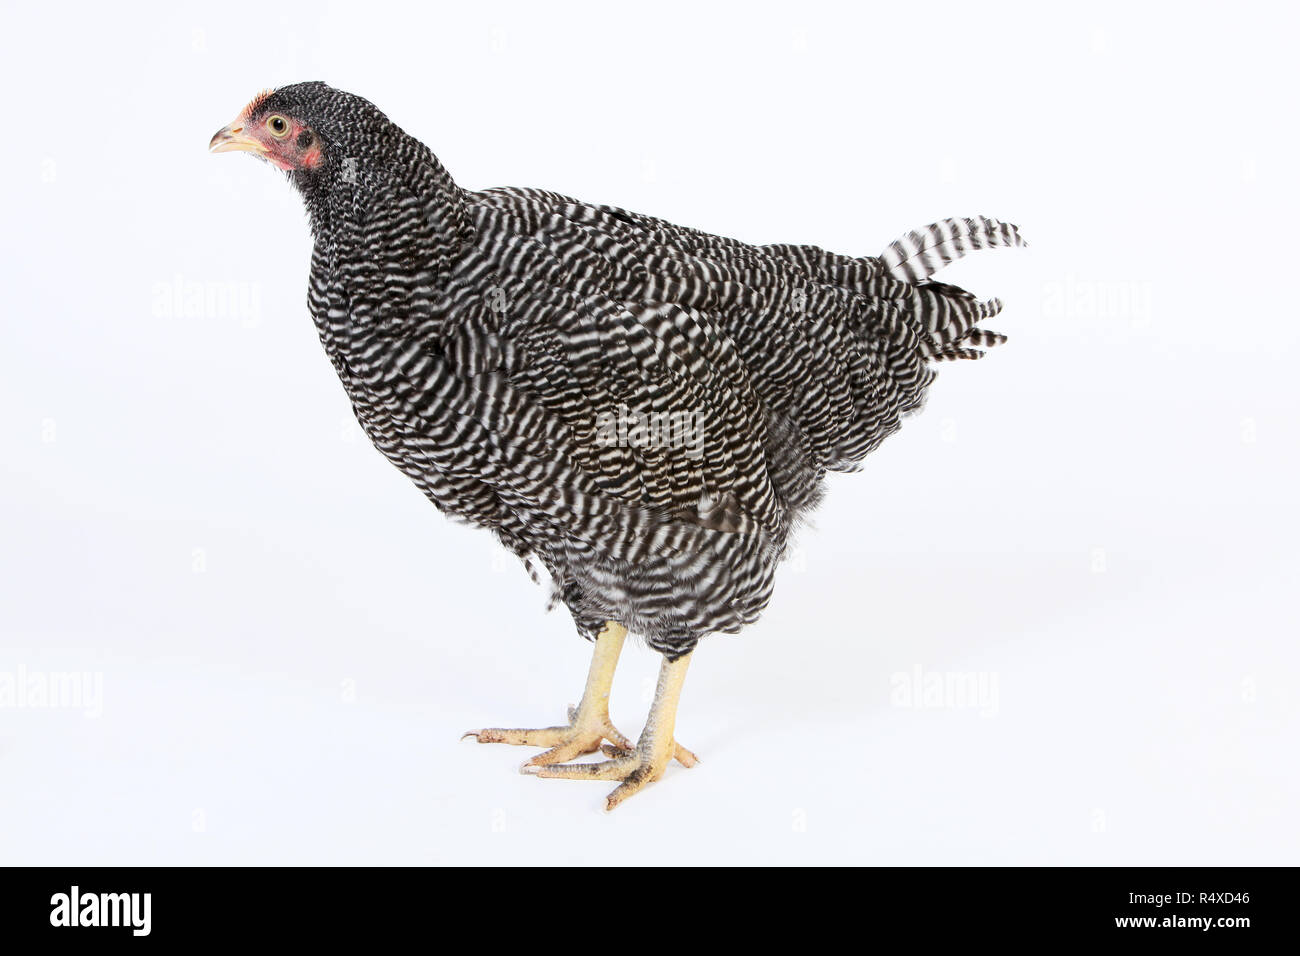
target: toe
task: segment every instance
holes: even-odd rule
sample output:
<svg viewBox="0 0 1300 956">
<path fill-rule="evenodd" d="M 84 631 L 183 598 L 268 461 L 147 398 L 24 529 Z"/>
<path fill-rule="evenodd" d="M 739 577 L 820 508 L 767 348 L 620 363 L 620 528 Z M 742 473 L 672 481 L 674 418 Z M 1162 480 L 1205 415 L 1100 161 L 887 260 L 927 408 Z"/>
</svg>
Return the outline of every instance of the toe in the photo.
<svg viewBox="0 0 1300 956">
<path fill-rule="evenodd" d="M 526 765 L 544 766 L 564 763 L 580 756 L 595 752 L 600 746 L 599 738 L 593 739 L 580 739 L 557 745 L 546 751 L 531 758 Z"/>
<path fill-rule="evenodd" d="M 679 744 L 675 744 L 675 759 L 683 766 L 689 768 L 693 767 L 699 762 L 699 758 L 691 751 Z"/>
<path fill-rule="evenodd" d="M 635 745 L 626 737 L 610 724 L 607 723 L 603 730 L 604 739 L 608 740 L 615 748 L 629 753 L 635 749 Z"/>
<path fill-rule="evenodd" d="M 522 768 L 524 773 L 545 778 L 562 779 L 609 780 L 622 780 L 634 769 L 625 759 L 589 763 L 568 763 L 544 766 L 526 765 Z"/>
<path fill-rule="evenodd" d="M 652 768 L 648 765 L 642 765 L 626 777 L 618 787 L 607 796 L 605 809 L 607 813 L 613 810 L 629 797 L 636 793 L 655 778 Z"/>
<path fill-rule="evenodd" d="M 474 737 L 480 744 L 499 743 L 512 745 L 546 747 L 553 747 L 561 744 L 569 730 L 566 726 L 535 729 L 520 729 L 490 728 L 467 732 L 462 738 Z"/>
</svg>

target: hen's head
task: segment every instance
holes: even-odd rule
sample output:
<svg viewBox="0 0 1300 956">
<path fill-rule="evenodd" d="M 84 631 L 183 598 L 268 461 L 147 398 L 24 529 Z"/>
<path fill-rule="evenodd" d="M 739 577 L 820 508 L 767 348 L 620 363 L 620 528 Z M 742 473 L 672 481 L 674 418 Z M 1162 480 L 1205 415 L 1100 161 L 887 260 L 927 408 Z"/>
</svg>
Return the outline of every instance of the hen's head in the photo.
<svg viewBox="0 0 1300 956">
<path fill-rule="evenodd" d="M 286 172 L 301 186 L 336 175 L 346 163 L 381 163 L 393 138 L 402 135 L 374 105 L 362 98 L 330 87 L 322 82 L 306 82 L 266 91 L 254 98 L 232 122 L 217 132 L 210 141 L 211 152 L 247 151 Z"/>
<path fill-rule="evenodd" d="M 401 196 L 418 195 L 434 227 L 452 246 L 460 242 L 467 225 L 463 194 L 433 154 L 414 137 L 409 136 L 366 99 L 333 88 L 322 82 L 305 82 L 267 91 L 254 98 L 231 123 L 217 132 L 209 143 L 212 152 L 246 151 L 284 171 L 304 200 L 315 235 L 339 228 L 357 208 L 376 208 Z"/>
</svg>

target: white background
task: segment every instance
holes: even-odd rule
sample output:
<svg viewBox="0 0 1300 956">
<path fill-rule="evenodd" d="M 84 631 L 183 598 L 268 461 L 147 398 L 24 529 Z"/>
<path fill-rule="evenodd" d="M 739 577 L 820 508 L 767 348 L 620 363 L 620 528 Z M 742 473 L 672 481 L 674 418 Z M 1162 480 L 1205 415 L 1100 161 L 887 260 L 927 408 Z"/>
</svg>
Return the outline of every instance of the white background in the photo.
<svg viewBox="0 0 1300 956">
<path fill-rule="evenodd" d="M 1297 466 L 1295 21 L 1279 4 L 1222 11 L 1100 3 L 1068 15 L 1034 4 L 710 5 L 346 5 L 318 3 L 3 8 L 2 343 L 0 347 L 0 675 L 90 672 L 103 681 L 99 716 L 75 708 L 0 707 L 0 861 L 8 863 L 1297 863 Z M 274 170 L 239 155 L 208 156 L 207 140 L 261 88 L 308 78 L 364 94 L 431 147 L 463 186 L 537 185 L 756 242 L 796 241 L 870 255 L 907 230 L 947 216 L 985 214 L 1020 223 L 1033 248 L 976 254 L 940 276 L 1008 302 L 994 327 L 1012 339 L 982 362 L 944 366 L 926 408 L 852 476 L 838 476 L 758 626 L 702 643 L 686 686 L 677 731 L 703 757 L 605 816 L 602 785 L 518 776 L 525 750 L 457 742 L 469 727 L 553 723 L 579 695 L 589 649 L 487 535 L 450 524 L 360 437 L 304 307 L 310 241 L 299 200 Z M 613 717 L 637 734 L 658 658 L 630 645 L 614 688 Z M 983 680 L 984 699 L 906 700 L 915 674 Z"/>
</svg>

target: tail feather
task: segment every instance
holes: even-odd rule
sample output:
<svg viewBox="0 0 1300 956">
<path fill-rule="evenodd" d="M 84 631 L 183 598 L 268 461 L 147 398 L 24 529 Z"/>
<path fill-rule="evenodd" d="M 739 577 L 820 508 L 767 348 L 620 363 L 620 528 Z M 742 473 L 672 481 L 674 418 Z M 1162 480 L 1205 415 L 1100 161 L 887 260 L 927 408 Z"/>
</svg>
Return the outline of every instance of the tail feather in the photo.
<svg viewBox="0 0 1300 956">
<path fill-rule="evenodd" d="M 890 274 L 900 280 L 915 283 L 927 278 L 951 262 L 976 249 L 1027 245 L 1014 225 L 985 217 L 948 219 L 909 233 L 889 246 L 880 257 Z"/>
<path fill-rule="evenodd" d="M 965 342 L 972 346 L 988 348 L 1003 344 L 1009 339 L 1006 335 L 982 329 L 973 329 L 966 337 Z"/>
<path fill-rule="evenodd" d="M 936 361 L 980 358 L 985 354 L 983 350 L 1004 343 L 1007 336 L 977 327 L 979 323 L 998 314 L 1003 306 L 997 298 L 982 302 L 966 290 L 929 278 L 945 265 L 976 249 L 1027 245 L 1016 226 L 986 217 L 945 220 L 912 232 L 890 245 L 878 259 L 892 280 L 910 285 L 911 294 L 905 297 L 908 303 L 900 317 L 917 337 L 917 345 L 926 357 Z"/>
</svg>

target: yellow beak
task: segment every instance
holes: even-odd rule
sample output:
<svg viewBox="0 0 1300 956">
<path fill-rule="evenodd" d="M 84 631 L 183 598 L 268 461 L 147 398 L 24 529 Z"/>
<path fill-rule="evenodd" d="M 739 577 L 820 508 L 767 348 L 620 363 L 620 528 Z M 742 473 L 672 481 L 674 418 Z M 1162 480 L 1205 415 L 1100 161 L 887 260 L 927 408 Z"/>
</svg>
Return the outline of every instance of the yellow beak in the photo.
<svg viewBox="0 0 1300 956">
<path fill-rule="evenodd" d="M 219 130 L 212 138 L 209 145 L 209 152 L 246 151 L 264 155 L 268 150 L 262 143 L 245 133 L 242 120 L 237 120 Z"/>
</svg>

